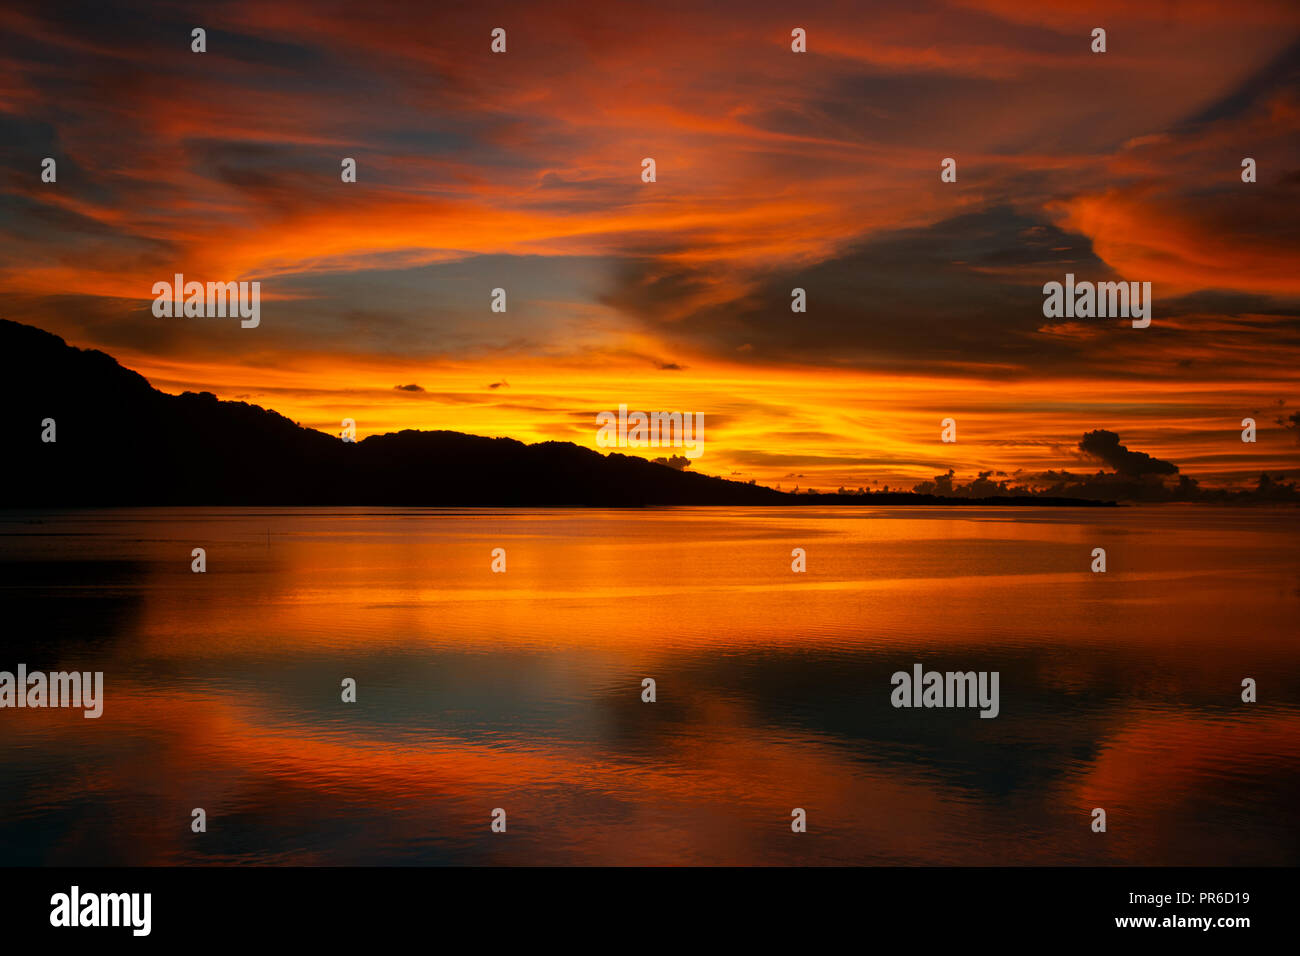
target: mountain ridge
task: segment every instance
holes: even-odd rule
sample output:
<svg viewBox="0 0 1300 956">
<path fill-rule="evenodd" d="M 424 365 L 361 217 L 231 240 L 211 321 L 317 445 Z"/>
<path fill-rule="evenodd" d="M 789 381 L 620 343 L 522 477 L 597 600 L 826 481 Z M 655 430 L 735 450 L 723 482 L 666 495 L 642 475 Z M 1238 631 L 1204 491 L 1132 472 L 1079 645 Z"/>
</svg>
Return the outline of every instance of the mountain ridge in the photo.
<svg viewBox="0 0 1300 956">
<path fill-rule="evenodd" d="M 922 504 L 1095 505 L 1092 501 L 1014 496 L 980 502 L 909 493 L 800 495 L 682 470 L 618 452 L 604 454 L 567 442 L 524 443 L 512 438 L 478 436 L 447 430 L 390 432 L 351 443 L 301 425 L 273 410 L 241 401 L 222 400 L 208 392 L 165 393 L 103 351 L 73 347 L 55 334 L 0 318 L 0 398 L 18 426 L 0 475 L 1 507 L 169 505 L 596 507 L 683 505 Z M 41 440 L 44 420 L 54 419 L 55 442 Z"/>
</svg>

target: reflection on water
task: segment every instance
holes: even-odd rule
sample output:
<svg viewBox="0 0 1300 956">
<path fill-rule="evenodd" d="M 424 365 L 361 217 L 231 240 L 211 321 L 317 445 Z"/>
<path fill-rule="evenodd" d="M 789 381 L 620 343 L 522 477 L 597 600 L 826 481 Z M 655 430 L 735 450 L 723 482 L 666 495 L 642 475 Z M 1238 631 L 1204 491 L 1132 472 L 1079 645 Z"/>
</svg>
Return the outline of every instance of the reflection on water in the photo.
<svg viewBox="0 0 1300 956">
<path fill-rule="evenodd" d="M 884 864 L 1297 864 L 1300 854 L 1295 808 L 1300 791 L 1300 511 L 1169 508 L 1111 509 L 675 509 L 628 511 L 204 509 L 0 513 L 0 670 L 104 670 L 105 716 L 86 721 L 80 711 L 0 709 L 0 864 L 304 863 L 309 864 L 861 863 Z M 893 709 L 889 675 L 919 662 L 928 669 L 1000 671 L 1001 716 L 983 721 L 974 710 Z M 1107 549 L 1108 573 L 1090 574 L 1092 548 Z M 1258 680 L 1259 703 L 1241 703 L 1242 678 Z M 808 810 L 808 833 L 790 832 L 793 807 Z M 1107 809 L 1108 833 L 1091 832 L 1091 808 Z M 207 574 L 190 572 L 192 548 L 207 549 Z M 792 548 L 807 549 L 807 573 L 791 573 Z M 357 703 L 340 702 L 342 678 L 357 680 Z M 489 831 L 495 807 L 507 809 L 508 833 Z M 190 832 L 194 807 L 207 810 L 208 833 Z M 491 550 L 506 549 L 508 572 L 491 573 Z M 641 702 L 642 678 L 657 680 L 657 702 Z"/>
</svg>

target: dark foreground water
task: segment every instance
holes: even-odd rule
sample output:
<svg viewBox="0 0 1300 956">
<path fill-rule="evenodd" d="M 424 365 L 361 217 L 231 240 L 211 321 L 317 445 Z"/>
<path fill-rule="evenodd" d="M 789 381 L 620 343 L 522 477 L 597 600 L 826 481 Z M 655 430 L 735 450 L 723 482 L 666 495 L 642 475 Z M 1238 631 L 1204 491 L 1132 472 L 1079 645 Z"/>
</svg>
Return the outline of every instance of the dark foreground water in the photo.
<svg viewBox="0 0 1300 956">
<path fill-rule="evenodd" d="M 1160 509 L 676 509 L 633 511 L 242 510 L 206 509 L 0 513 L 0 669 L 104 671 L 104 716 L 86 720 L 80 710 L 0 708 L 0 864 L 304 863 L 309 864 L 871 863 L 876 864 L 1298 864 L 1300 856 L 1300 510 Z M 981 720 L 977 710 L 892 708 L 892 673 L 924 669 L 999 672 L 999 716 Z M 1107 549 L 1107 573 L 1090 572 L 1094 547 Z M 807 573 L 792 573 L 792 548 L 807 550 Z M 194 547 L 206 548 L 207 573 L 190 571 Z M 1258 703 L 1241 701 L 1245 677 L 1258 681 Z M 791 832 L 792 809 L 807 811 L 807 833 Z M 207 833 L 191 832 L 192 809 L 206 810 Z M 1092 832 L 1092 809 L 1106 809 L 1107 833 Z M 506 573 L 492 573 L 493 548 L 506 550 Z M 341 701 L 343 679 L 357 681 L 356 703 Z M 506 833 L 491 832 L 493 809 L 506 811 Z M 656 680 L 656 702 L 641 701 L 645 677 Z"/>
</svg>

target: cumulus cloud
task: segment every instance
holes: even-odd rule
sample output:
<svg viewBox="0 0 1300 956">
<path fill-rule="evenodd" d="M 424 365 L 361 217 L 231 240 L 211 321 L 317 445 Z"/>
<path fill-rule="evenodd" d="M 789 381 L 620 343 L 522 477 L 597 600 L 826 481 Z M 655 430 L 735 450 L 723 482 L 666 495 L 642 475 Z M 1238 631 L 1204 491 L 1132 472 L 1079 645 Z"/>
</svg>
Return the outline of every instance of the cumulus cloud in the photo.
<svg viewBox="0 0 1300 956">
<path fill-rule="evenodd" d="M 1180 473 L 1177 465 L 1127 448 L 1116 433 L 1099 429 L 1084 434 L 1079 443 L 1079 450 L 1114 470 L 1086 474 L 1054 469 L 1036 473 L 1017 473 L 1013 480 L 991 470 L 981 472 L 969 482 L 960 481 L 952 468 L 932 480 L 919 483 L 911 489 L 918 493 L 957 498 L 980 498 L 1023 495 L 1109 501 L 1151 502 L 1164 501 L 1195 501 L 1219 503 L 1300 501 L 1300 484 L 1286 479 L 1286 475 L 1261 473 L 1254 487 L 1229 490 L 1202 488 L 1197 480 Z"/>
<path fill-rule="evenodd" d="M 1099 429 L 1086 433 L 1080 441 L 1078 447 L 1085 454 L 1114 469 L 1115 474 L 1126 477 L 1141 477 L 1147 475 L 1169 475 L 1178 473 L 1178 466 L 1142 452 L 1132 451 L 1122 444 L 1118 435 L 1111 431 Z"/>
</svg>

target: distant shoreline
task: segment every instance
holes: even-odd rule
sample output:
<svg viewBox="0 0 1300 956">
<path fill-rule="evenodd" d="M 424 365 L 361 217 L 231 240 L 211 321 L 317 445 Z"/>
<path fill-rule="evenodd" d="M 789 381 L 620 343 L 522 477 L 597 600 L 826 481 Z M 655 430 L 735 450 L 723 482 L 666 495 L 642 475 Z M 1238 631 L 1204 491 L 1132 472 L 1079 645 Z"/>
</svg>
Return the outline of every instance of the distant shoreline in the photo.
<svg viewBox="0 0 1300 956">
<path fill-rule="evenodd" d="M 6 446 L 7 466 L 0 470 L 0 503 L 10 508 L 191 507 L 634 508 L 684 506 L 717 507 L 850 507 L 1093 508 L 1162 501 L 1233 505 L 1300 502 L 1297 485 L 1263 474 L 1255 491 L 1199 490 L 1193 480 L 1172 488 L 1142 472 L 1060 476 L 1049 491 L 1075 491 L 1071 478 L 1087 496 L 1011 493 L 1005 482 L 986 482 L 974 490 L 995 492 L 977 498 L 951 486 L 952 473 L 921 484 L 925 491 L 800 492 L 708 475 L 616 451 L 606 454 L 566 441 L 523 442 L 443 430 L 403 430 L 350 441 L 296 423 L 274 411 L 241 401 L 224 401 L 209 393 L 165 394 L 103 352 L 79 349 L 36 327 L 0 319 L 0 350 L 9 360 L 8 374 L 0 379 L 0 394 L 9 420 L 23 425 Z M 1096 431 L 1084 437 L 1111 442 L 1104 447 L 1130 454 L 1112 432 Z"/>
<path fill-rule="evenodd" d="M 587 503 L 446 503 L 382 501 L 378 502 L 352 501 L 333 503 L 311 502 L 232 502 L 224 501 L 148 503 L 69 503 L 0 506 L 0 513 L 82 510 L 193 508 L 297 508 L 408 508 L 474 510 L 478 509 L 595 510 L 634 510 L 654 508 L 740 508 L 767 509 L 787 507 L 839 506 L 850 507 L 989 507 L 1080 508 L 1121 507 L 1121 502 L 1068 498 L 1010 496 L 979 498 L 951 498 L 903 493 L 881 493 L 877 495 L 791 494 L 787 500 L 765 501 L 756 503 L 702 502 L 685 504 L 656 502 L 609 504 Z"/>
</svg>

